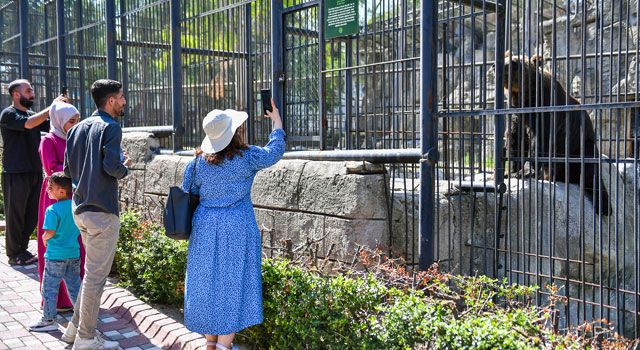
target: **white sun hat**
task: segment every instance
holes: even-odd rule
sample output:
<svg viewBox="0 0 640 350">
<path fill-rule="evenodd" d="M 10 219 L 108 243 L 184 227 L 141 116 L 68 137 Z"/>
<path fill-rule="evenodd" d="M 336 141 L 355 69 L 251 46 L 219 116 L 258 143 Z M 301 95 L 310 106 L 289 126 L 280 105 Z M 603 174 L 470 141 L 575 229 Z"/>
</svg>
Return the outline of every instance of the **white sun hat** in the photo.
<svg viewBox="0 0 640 350">
<path fill-rule="evenodd" d="M 208 113 L 204 119 L 202 124 L 206 137 L 202 140 L 201 149 L 204 153 L 210 154 L 219 152 L 229 145 L 237 129 L 247 120 L 248 116 L 246 112 L 229 109 L 223 111 L 216 109 Z"/>
</svg>

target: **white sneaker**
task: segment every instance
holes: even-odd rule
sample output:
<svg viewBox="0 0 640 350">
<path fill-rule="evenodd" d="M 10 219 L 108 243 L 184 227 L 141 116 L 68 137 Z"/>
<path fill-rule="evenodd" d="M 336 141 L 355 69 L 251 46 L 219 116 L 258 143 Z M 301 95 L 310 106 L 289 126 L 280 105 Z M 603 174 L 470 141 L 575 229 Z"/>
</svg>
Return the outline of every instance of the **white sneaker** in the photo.
<svg viewBox="0 0 640 350">
<path fill-rule="evenodd" d="M 118 349 L 118 342 L 105 340 L 97 334 L 94 338 L 87 339 L 76 337 L 72 350 L 114 350 Z"/>
<path fill-rule="evenodd" d="M 73 344 L 75 340 L 77 333 L 78 330 L 76 326 L 75 326 L 70 320 L 66 329 L 65 329 L 63 334 L 61 338 L 61 340 L 68 344 Z"/>
</svg>

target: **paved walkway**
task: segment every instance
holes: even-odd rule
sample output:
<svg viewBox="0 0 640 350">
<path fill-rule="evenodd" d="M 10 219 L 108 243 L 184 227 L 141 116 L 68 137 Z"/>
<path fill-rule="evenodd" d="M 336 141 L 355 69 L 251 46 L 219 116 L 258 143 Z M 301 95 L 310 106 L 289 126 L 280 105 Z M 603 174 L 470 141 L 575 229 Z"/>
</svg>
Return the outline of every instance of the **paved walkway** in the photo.
<svg viewBox="0 0 640 350">
<path fill-rule="evenodd" d="M 121 349 L 137 350 L 146 349 L 183 349 L 188 350 L 205 349 L 205 343 L 201 335 L 190 332 L 181 323 L 155 308 L 141 301 L 127 291 L 107 282 L 101 305 L 98 328 L 105 338 L 118 341 Z M 69 349 L 72 347 L 60 341 L 62 326 L 66 326 L 73 313 L 67 313 L 57 316 L 61 326 L 59 331 L 48 333 L 33 333 L 28 331 L 28 326 L 41 317 L 39 284 L 36 265 L 22 266 L 9 266 L 5 255 L 4 236 L 0 234 L 0 350 L 9 349 L 26 349 L 30 350 L 47 349 Z M 35 241 L 32 241 L 30 251 L 35 252 Z"/>
</svg>

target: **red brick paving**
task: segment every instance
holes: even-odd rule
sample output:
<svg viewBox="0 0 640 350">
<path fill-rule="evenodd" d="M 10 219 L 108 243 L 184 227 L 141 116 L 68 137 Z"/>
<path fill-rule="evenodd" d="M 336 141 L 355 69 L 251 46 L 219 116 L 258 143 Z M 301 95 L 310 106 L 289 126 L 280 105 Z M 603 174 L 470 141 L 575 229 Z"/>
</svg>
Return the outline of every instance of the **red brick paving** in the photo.
<svg viewBox="0 0 640 350">
<path fill-rule="evenodd" d="M 100 314 L 101 321 L 112 317 L 115 321 L 105 323 L 99 321 L 98 328 L 106 339 L 116 338 L 122 350 L 157 349 L 181 349 L 188 350 L 205 349 L 205 340 L 201 335 L 190 332 L 180 323 L 138 299 L 126 290 L 107 282 L 102 299 Z M 60 340 L 62 325 L 59 331 L 48 333 L 30 333 L 27 327 L 41 316 L 39 290 L 36 265 L 21 267 L 8 266 L 4 248 L 4 239 L 0 239 L 0 350 L 12 350 L 25 349 L 29 350 L 68 349 L 71 348 Z M 72 313 L 67 313 L 59 317 L 58 321 L 65 326 Z M 35 253 L 35 242 L 31 241 L 31 251 Z"/>
</svg>

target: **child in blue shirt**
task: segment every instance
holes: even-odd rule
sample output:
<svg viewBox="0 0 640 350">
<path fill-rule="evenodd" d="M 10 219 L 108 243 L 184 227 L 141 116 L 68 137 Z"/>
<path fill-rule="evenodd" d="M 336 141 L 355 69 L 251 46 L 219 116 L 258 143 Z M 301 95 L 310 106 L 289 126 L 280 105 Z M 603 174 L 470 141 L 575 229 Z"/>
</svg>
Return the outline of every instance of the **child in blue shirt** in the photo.
<svg viewBox="0 0 640 350">
<path fill-rule="evenodd" d="M 44 301 L 43 316 L 39 322 L 31 326 L 30 330 L 36 332 L 45 332 L 54 331 L 58 329 L 55 319 L 57 313 L 56 304 L 61 281 L 65 282 L 71 299 L 75 304 L 81 283 L 80 272 L 80 249 L 78 239 L 80 233 L 74 221 L 71 205 L 71 196 L 72 186 L 71 179 L 65 176 L 63 172 L 57 172 L 50 176 L 47 191 L 49 197 L 58 201 L 47 208 L 45 212 L 43 227 L 44 233 L 42 239 L 47 248 L 44 256 L 45 260 L 45 267 L 42 285 L 42 293 Z"/>
</svg>

